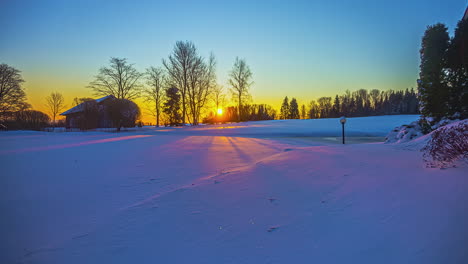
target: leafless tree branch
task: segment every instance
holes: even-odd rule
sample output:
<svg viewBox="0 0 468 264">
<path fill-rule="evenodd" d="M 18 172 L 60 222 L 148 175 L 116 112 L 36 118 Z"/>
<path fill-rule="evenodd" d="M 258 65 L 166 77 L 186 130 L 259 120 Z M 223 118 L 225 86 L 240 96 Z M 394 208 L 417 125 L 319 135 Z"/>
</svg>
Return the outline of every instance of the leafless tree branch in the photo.
<svg viewBox="0 0 468 264">
<path fill-rule="evenodd" d="M 243 102 L 249 95 L 249 89 L 253 83 L 251 80 L 252 78 L 252 73 L 249 67 L 244 59 L 239 59 L 237 56 L 233 68 L 229 74 L 230 78 L 228 82 L 231 87 L 231 92 L 233 93 L 233 97 L 238 103 L 238 121 L 241 121 L 241 111 Z"/>
<path fill-rule="evenodd" d="M 125 58 L 110 58 L 110 67 L 103 67 L 99 69 L 99 73 L 95 76 L 95 80 L 88 85 L 88 88 L 92 89 L 96 95 L 101 96 L 112 95 L 119 99 L 125 99 L 132 100 L 140 96 L 142 87 L 139 81 L 143 75 L 134 68 L 133 64 L 129 64 Z"/>
<path fill-rule="evenodd" d="M 48 96 L 46 98 L 46 105 L 52 117 L 53 122 L 55 125 L 56 117 L 63 109 L 65 108 L 64 101 L 63 95 L 57 92 L 53 92 Z"/>
</svg>

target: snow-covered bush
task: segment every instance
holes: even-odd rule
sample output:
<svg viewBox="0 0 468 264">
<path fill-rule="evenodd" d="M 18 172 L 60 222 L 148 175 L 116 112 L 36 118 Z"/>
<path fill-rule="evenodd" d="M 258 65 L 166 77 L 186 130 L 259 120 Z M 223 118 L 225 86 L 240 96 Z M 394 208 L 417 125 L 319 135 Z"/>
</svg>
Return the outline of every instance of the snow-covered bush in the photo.
<svg viewBox="0 0 468 264">
<path fill-rule="evenodd" d="M 462 120 L 464 121 L 455 122 L 437 129 L 430 133 L 431 138 L 427 144 L 422 150 L 424 152 L 423 156 L 424 160 L 429 167 L 439 167 L 444 168 L 451 165 L 458 160 L 462 160 L 468 163 L 468 119 Z"/>
<path fill-rule="evenodd" d="M 413 122 L 408 125 L 403 125 L 392 130 L 387 136 L 385 140 L 386 143 L 402 143 L 410 141 L 414 139 L 423 135 L 421 127 L 419 121 L 414 121 L 416 122 Z"/>
<path fill-rule="evenodd" d="M 429 117 L 422 117 L 417 121 L 413 122 L 408 125 L 403 125 L 392 130 L 387 136 L 384 143 L 403 143 L 408 142 L 414 139 L 424 135 L 428 134 L 432 131 L 436 130 L 441 127 L 445 126 L 452 123 L 460 121 L 459 119 L 459 113 L 457 113 L 452 116 L 443 118 L 437 121 L 433 118 Z"/>
</svg>

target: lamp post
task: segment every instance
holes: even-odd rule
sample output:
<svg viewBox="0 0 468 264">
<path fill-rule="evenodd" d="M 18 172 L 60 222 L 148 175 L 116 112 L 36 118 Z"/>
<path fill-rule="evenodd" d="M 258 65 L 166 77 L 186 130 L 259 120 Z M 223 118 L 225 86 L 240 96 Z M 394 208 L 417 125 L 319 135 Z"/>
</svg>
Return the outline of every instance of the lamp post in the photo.
<svg viewBox="0 0 468 264">
<path fill-rule="evenodd" d="M 340 118 L 340 122 L 342 125 L 342 144 L 345 144 L 345 139 L 344 128 L 346 121 L 346 117 L 344 116 Z"/>
</svg>

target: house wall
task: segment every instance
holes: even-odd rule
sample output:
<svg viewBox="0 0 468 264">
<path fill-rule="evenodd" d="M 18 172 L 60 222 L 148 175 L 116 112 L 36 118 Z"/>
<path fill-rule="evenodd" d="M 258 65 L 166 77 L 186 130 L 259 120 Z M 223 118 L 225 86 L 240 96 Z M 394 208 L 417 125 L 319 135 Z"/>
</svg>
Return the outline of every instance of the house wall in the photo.
<svg viewBox="0 0 468 264">
<path fill-rule="evenodd" d="M 96 122 L 94 121 L 90 121 L 86 122 L 86 118 L 84 114 L 80 112 L 81 113 L 76 113 L 70 114 L 66 116 L 66 128 L 73 128 L 86 129 L 87 124 L 92 126 L 92 127 L 101 128 L 109 128 L 113 127 L 112 124 L 111 120 L 109 119 L 104 107 L 100 105 L 97 118 L 97 122 L 93 125 L 88 122 Z"/>
<path fill-rule="evenodd" d="M 81 113 L 75 113 L 66 116 L 66 128 L 80 128 L 80 123 L 81 117 L 80 119 Z"/>
<path fill-rule="evenodd" d="M 101 128 L 109 128 L 113 127 L 112 124 L 112 122 L 109 117 L 106 110 L 106 106 L 107 105 L 103 104 L 99 106 L 99 117 L 98 126 Z"/>
</svg>

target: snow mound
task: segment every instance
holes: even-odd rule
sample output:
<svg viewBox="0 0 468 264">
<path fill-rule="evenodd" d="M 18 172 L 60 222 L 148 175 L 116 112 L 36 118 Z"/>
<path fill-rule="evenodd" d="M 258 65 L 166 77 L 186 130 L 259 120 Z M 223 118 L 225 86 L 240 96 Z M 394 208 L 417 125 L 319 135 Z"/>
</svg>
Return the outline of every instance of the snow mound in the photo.
<svg viewBox="0 0 468 264">
<path fill-rule="evenodd" d="M 403 125 L 392 130 L 387 136 L 385 140 L 385 143 L 403 143 L 408 142 L 416 138 L 423 136 L 422 130 L 419 121 L 415 121 L 407 125 Z"/>
</svg>

